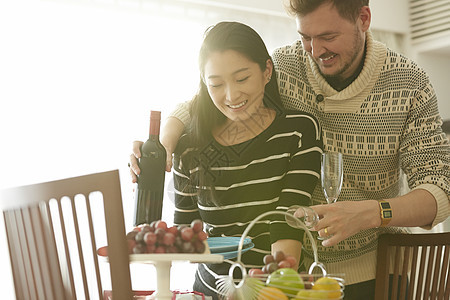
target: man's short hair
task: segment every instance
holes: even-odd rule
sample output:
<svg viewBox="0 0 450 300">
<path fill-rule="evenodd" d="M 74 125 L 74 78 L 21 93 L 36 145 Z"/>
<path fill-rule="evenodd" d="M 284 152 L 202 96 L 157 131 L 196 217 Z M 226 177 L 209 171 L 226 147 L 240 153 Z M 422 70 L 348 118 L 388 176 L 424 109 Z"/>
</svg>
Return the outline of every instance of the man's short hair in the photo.
<svg viewBox="0 0 450 300">
<path fill-rule="evenodd" d="M 288 13 L 293 16 L 304 16 L 312 12 L 317 9 L 321 5 L 330 3 L 336 8 L 338 12 L 341 17 L 350 21 L 355 22 L 359 16 L 360 10 L 363 6 L 369 6 L 369 0 L 290 0 L 286 3 L 285 1 L 285 6 Z"/>
</svg>

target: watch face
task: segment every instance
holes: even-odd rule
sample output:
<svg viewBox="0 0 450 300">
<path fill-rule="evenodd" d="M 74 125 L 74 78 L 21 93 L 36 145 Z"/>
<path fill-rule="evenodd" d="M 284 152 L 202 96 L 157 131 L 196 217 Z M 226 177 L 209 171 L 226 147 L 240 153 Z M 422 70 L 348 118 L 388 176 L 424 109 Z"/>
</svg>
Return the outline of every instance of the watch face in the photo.
<svg viewBox="0 0 450 300">
<path fill-rule="evenodd" d="M 391 208 L 389 203 L 387 202 L 381 202 L 380 204 L 383 209 L 390 209 Z"/>
<path fill-rule="evenodd" d="M 392 211 L 390 210 L 386 211 L 383 211 L 383 217 L 386 218 L 392 218 Z"/>
</svg>

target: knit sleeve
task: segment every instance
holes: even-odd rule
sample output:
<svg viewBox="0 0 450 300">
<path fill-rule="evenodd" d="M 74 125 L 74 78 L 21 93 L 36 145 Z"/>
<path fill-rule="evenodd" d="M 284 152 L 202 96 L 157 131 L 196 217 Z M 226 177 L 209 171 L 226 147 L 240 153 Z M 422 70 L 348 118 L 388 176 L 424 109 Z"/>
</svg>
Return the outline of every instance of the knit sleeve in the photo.
<svg viewBox="0 0 450 300">
<path fill-rule="evenodd" d="M 431 227 L 445 220 L 450 214 L 450 186 L 449 182 L 450 172 L 450 151 L 449 142 L 441 127 L 442 121 L 438 111 L 437 97 L 434 90 L 429 81 L 427 76 L 423 75 L 423 82 L 416 92 L 415 96 L 411 105 L 410 113 L 404 131 L 400 147 L 401 151 L 401 167 L 407 176 L 408 184 L 411 189 L 424 189 L 430 192 L 436 200 L 437 204 L 437 215 Z"/>
<path fill-rule="evenodd" d="M 190 101 L 185 101 L 187 102 L 180 103 L 176 106 L 175 110 L 170 113 L 169 117 L 174 117 L 180 120 L 183 124 L 184 124 L 185 128 L 190 121 L 189 106 L 190 108 Z"/>
</svg>

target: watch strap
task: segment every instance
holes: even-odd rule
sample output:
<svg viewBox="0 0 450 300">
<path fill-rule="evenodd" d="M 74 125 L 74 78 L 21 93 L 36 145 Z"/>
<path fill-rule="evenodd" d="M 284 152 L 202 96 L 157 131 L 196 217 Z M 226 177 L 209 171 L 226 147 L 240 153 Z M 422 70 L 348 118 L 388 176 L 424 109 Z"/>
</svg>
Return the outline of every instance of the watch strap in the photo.
<svg viewBox="0 0 450 300">
<path fill-rule="evenodd" d="M 381 223 L 380 227 L 384 227 L 388 225 L 392 218 L 392 209 L 389 202 L 388 201 L 380 200 L 378 202 L 380 207 L 380 211 Z"/>
</svg>

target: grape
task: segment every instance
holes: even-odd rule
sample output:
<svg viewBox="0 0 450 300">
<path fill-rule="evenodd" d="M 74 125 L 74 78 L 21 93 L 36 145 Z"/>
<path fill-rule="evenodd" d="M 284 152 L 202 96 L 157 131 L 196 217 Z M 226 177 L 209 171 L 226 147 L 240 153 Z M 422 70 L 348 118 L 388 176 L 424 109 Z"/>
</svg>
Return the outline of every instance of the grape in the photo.
<svg viewBox="0 0 450 300">
<path fill-rule="evenodd" d="M 177 235 L 175 239 L 174 245 L 179 249 L 181 249 L 183 242 L 183 241 L 180 235 Z"/>
<path fill-rule="evenodd" d="M 157 221 L 156 221 L 155 225 L 155 229 L 162 228 L 164 230 L 166 230 L 168 226 L 167 227 L 167 223 L 161 220 Z"/>
<path fill-rule="evenodd" d="M 144 232 L 140 231 L 135 235 L 135 241 L 138 242 L 143 242 L 143 238 L 145 234 Z"/>
<path fill-rule="evenodd" d="M 285 257 L 285 261 L 286 259 L 291 265 L 291 267 L 293 267 L 297 264 L 297 260 L 292 256 L 288 255 Z"/>
<path fill-rule="evenodd" d="M 156 225 L 157 221 L 152 221 L 149 225 L 151 228 L 156 229 Z"/>
<path fill-rule="evenodd" d="M 189 227 L 186 227 L 181 230 L 181 236 L 184 241 L 188 241 L 188 242 L 192 240 L 194 233 L 193 229 Z"/>
<path fill-rule="evenodd" d="M 190 225 L 194 232 L 194 233 L 198 233 L 202 231 L 203 229 L 203 222 L 199 219 L 195 219 L 197 220 L 192 221 Z"/>
<path fill-rule="evenodd" d="M 138 231 L 133 230 L 133 231 L 128 232 L 126 236 L 127 239 L 129 240 L 133 240 L 134 242 L 135 238 L 136 234 L 137 236 Z"/>
<path fill-rule="evenodd" d="M 278 268 L 278 264 L 276 262 L 272 262 L 267 265 L 267 270 L 266 268 L 267 273 L 271 273 L 277 270 Z"/>
<path fill-rule="evenodd" d="M 166 249 L 166 253 L 179 253 L 179 251 L 177 247 L 173 245 L 172 246 L 168 246 Z"/>
<path fill-rule="evenodd" d="M 182 247 L 182 252 L 187 253 L 191 253 L 195 252 L 195 248 L 191 242 L 183 242 Z"/>
<path fill-rule="evenodd" d="M 137 243 L 133 249 L 133 253 L 136 254 L 141 254 L 146 252 L 146 246 L 142 245 L 144 244 L 138 243 Z"/>
<path fill-rule="evenodd" d="M 143 226 L 142 225 L 141 231 L 145 233 L 150 231 L 154 231 L 154 228 L 150 227 L 151 226 L 147 224 Z"/>
<path fill-rule="evenodd" d="M 177 228 L 180 233 L 182 229 L 188 227 L 187 225 L 179 225 Z"/>
<path fill-rule="evenodd" d="M 160 242 L 162 241 L 165 234 L 166 234 L 165 230 L 161 228 L 157 228 L 155 231 L 155 233 L 157 237 L 157 241 Z"/>
<path fill-rule="evenodd" d="M 278 268 L 292 268 L 293 266 L 290 262 L 286 260 L 282 260 L 282 261 L 278 263 Z"/>
<path fill-rule="evenodd" d="M 178 233 L 178 228 L 176 226 L 172 226 L 172 227 L 167 228 L 166 232 L 169 232 L 175 235 L 175 237 Z"/>
<path fill-rule="evenodd" d="M 154 253 L 156 248 L 157 247 L 153 244 L 154 245 L 147 245 L 146 247 L 147 253 Z"/>
<path fill-rule="evenodd" d="M 163 238 L 163 244 L 167 246 L 170 246 L 174 244 L 175 240 L 175 235 L 169 232 L 166 232 Z"/>
<path fill-rule="evenodd" d="M 146 234 L 145 232 L 144 238 L 144 242 L 148 245 L 154 245 L 156 243 L 157 239 L 157 235 L 153 232 L 147 232 Z"/>
<path fill-rule="evenodd" d="M 129 253 L 133 253 L 133 250 L 136 245 L 136 241 L 133 239 L 134 240 L 129 239 L 127 240 L 128 246 L 128 251 Z"/>
<path fill-rule="evenodd" d="M 204 253 L 205 251 L 206 246 L 205 245 L 203 241 L 197 240 L 196 240 L 194 244 L 195 252 L 198 253 Z"/>
<path fill-rule="evenodd" d="M 264 273 L 262 269 L 261 269 L 254 268 L 250 269 L 248 273 L 250 277 L 254 277 L 259 278 L 257 277 L 262 277 Z"/>
<path fill-rule="evenodd" d="M 285 255 L 283 251 L 278 251 L 273 254 L 274 255 L 269 254 L 265 255 L 263 259 L 264 265 L 262 269 L 262 272 L 269 274 L 281 268 L 294 268 L 297 264 L 297 260 L 291 255 Z"/>
<path fill-rule="evenodd" d="M 310 289 L 312 288 L 312 284 L 314 281 L 314 277 L 306 272 L 304 271 L 300 272 L 300 274 L 301 276 L 302 274 L 302 278 L 304 282 L 305 289 Z"/>
<path fill-rule="evenodd" d="M 130 254 L 155 253 L 204 253 L 206 247 L 204 243 L 208 236 L 206 232 L 203 231 L 203 222 L 199 219 L 191 222 L 191 225 L 184 225 L 168 227 L 166 222 L 161 220 L 155 221 L 150 224 L 143 224 L 133 228 L 127 235 L 128 250 Z"/>
<path fill-rule="evenodd" d="M 164 246 L 157 246 L 154 252 L 155 253 L 166 253 L 166 250 Z"/>
<path fill-rule="evenodd" d="M 206 240 L 208 236 L 206 232 L 202 231 L 201 231 L 197 233 L 197 239 L 200 241 L 204 241 Z"/>
<path fill-rule="evenodd" d="M 269 255 L 265 255 L 263 259 L 264 264 L 266 265 L 270 263 L 275 261 L 274 257 L 272 256 L 274 255 L 267 254 Z"/>
<path fill-rule="evenodd" d="M 276 251 L 274 255 L 274 258 L 276 262 L 282 262 L 280 261 L 284 260 L 285 256 L 283 252 L 281 251 Z"/>
</svg>

